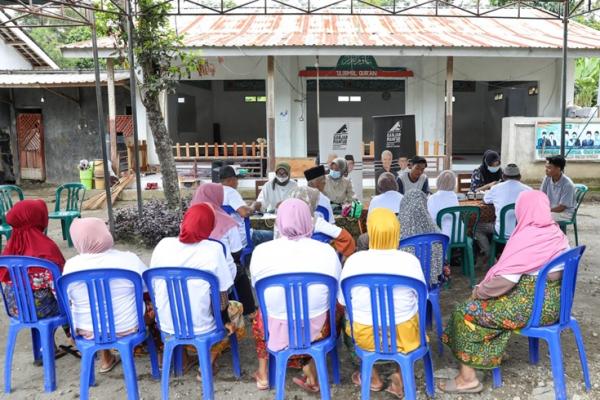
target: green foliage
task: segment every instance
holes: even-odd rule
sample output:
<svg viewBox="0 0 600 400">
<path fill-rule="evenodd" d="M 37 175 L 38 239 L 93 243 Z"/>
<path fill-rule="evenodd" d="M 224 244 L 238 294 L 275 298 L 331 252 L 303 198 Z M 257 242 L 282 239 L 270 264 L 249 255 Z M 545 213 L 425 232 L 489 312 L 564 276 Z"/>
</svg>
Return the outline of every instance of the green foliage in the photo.
<svg viewBox="0 0 600 400">
<path fill-rule="evenodd" d="M 48 27 L 43 27 L 27 28 L 26 31 L 30 36 L 57 64 L 61 69 L 89 69 L 93 68 L 93 59 L 89 58 L 83 58 L 75 59 L 63 57 L 60 48 L 65 45 L 91 39 L 91 29 L 87 26 L 59 27 Z M 97 27 L 99 36 L 107 35 L 108 30 L 106 13 L 97 13 Z M 35 16 L 30 16 L 23 19 L 23 24 L 37 25 L 42 22 L 46 22 Z M 102 65 L 105 65 L 105 60 L 100 60 Z"/>
<path fill-rule="evenodd" d="M 189 78 L 192 72 L 197 71 L 199 66 L 203 61 L 197 52 L 183 51 L 183 36 L 177 34 L 175 30 L 171 27 L 168 14 L 172 7 L 171 3 L 158 0 L 139 0 L 137 4 L 139 12 L 134 31 L 134 52 L 136 64 L 143 74 L 143 82 L 138 82 L 142 95 L 142 101 L 157 96 L 163 91 L 173 92 L 178 81 L 183 77 Z M 126 23 L 124 19 L 117 20 L 115 15 L 109 17 L 108 25 L 118 27 L 112 32 L 116 37 L 121 49 L 125 49 L 127 44 L 127 34 Z"/>
<path fill-rule="evenodd" d="M 576 61 L 575 82 L 575 103 L 580 106 L 585 107 L 590 107 L 595 105 L 598 88 L 598 82 L 600 71 L 600 59 L 596 58 L 581 58 Z"/>
</svg>

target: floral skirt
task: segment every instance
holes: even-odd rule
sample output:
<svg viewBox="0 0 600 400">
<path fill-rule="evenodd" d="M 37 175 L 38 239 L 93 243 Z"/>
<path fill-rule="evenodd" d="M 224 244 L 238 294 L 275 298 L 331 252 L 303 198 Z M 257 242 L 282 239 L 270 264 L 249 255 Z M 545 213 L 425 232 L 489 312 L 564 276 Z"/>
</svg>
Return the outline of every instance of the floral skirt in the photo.
<svg viewBox="0 0 600 400">
<path fill-rule="evenodd" d="M 532 312 L 535 287 L 537 277 L 524 275 L 516 286 L 508 293 L 497 298 L 485 300 L 477 299 L 470 299 L 458 305 L 452 313 L 447 327 L 442 337 L 442 341 L 449 346 L 455 357 L 462 363 L 471 367 L 481 369 L 492 369 L 499 366 L 510 337 L 513 331 L 524 327 L 529 320 Z M 561 280 L 547 282 L 545 290 L 545 297 L 541 321 L 544 325 L 554 323 L 559 315 Z"/>
<path fill-rule="evenodd" d="M 33 290 L 34 301 L 37 317 L 41 319 L 59 315 L 60 313 L 60 309 L 56 298 L 50 288 L 45 288 L 41 289 Z M 12 284 L 4 284 L 3 289 L 4 295 L 7 303 L 7 307 L 11 316 L 16 317 L 18 316 L 18 307 Z"/>
</svg>

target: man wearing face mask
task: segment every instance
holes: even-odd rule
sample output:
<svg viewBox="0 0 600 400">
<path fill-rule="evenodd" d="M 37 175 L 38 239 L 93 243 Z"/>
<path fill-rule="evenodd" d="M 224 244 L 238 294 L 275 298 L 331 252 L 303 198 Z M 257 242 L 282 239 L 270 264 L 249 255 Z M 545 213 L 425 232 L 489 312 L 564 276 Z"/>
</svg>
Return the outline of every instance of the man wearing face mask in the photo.
<svg viewBox="0 0 600 400">
<path fill-rule="evenodd" d="M 354 193 L 352 183 L 348 178 L 344 177 L 344 174 L 347 169 L 347 163 L 345 159 L 341 158 L 336 158 L 329 164 L 330 170 L 326 178 L 325 188 L 324 188 L 323 192 L 330 200 L 333 203 L 341 205 L 351 203 L 354 198 Z"/>
<path fill-rule="evenodd" d="M 274 212 L 279 204 L 290 197 L 290 191 L 297 187 L 297 183 L 290 179 L 290 174 L 291 168 L 289 164 L 284 162 L 280 162 L 276 166 L 275 170 L 276 174 L 275 178 L 265 184 L 253 206 L 256 211 L 269 212 Z"/>
<path fill-rule="evenodd" d="M 501 181 L 503 172 L 500 166 L 501 161 L 498 153 L 492 150 L 487 150 L 484 154 L 482 163 L 478 168 L 473 171 L 470 190 L 471 192 L 484 191 L 489 189 Z"/>
</svg>

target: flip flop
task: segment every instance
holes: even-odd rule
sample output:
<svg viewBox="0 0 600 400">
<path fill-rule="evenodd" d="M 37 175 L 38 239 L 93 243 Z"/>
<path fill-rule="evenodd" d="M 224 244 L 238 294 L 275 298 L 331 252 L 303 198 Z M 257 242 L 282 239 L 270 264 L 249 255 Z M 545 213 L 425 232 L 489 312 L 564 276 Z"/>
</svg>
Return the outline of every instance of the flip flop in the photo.
<svg viewBox="0 0 600 400">
<path fill-rule="evenodd" d="M 55 360 L 59 359 L 65 356 L 68 353 L 63 349 L 60 348 L 60 347 L 55 349 Z M 38 367 L 43 366 L 43 360 L 41 357 L 39 360 L 34 360 L 32 364 Z"/>
<path fill-rule="evenodd" d="M 113 357 L 113 361 L 108 367 L 102 368 L 99 369 L 99 373 L 104 374 L 106 374 L 113 370 L 120 362 L 121 360 L 119 355 L 118 354 L 114 354 Z"/>
<path fill-rule="evenodd" d="M 362 386 L 361 376 L 360 372 L 356 371 L 351 376 L 352 383 L 356 386 Z M 370 387 L 370 391 L 377 392 L 381 392 L 383 389 L 383 383 L 381 386 L 377 386 L 371 385 Z"/>
<path fill-rule="evenodd" d="M 66 353 L 71 355 L 76 358 L 81 359 L 81 355 L 79 351 L 71 345 L 59 345 L 58 347 Z"/>
<path fill-rule="evenodd" d="M 479 393 L 483 391 L 483 385 L 479 381 L 478 385 L 472 388 L 464 389 L 458 389 L 456 385 L 456 381 L 453 377 L 453 379 L 446 379 L 445 384 L 443 388 L 438 384 L 438 388 L 443 392 L 451 394 L 470 394 Z"/>
<path fill-rule="evenodd" d="M 385 392 L 392 394 L 394 396 L 399 399 L 403 399 L 404 398 L 404 394 L 402 393 L 400 394 L 396 392 L 391 389 L 391 386 L 388 386 L 385 390 Z"/>
<path fill-rule="evenodd" d="M 267 380 L 262 380 L 259 378 L 257 373 L 255 372 L 253 375 L 254 380 L 255 378 L 257 389 L 262 391 L 269 390 L 270 388 L 269 381 Z"/>
<path fill-rule="evenodd" d="M 307 383 L 307 378 L 306 376 L 303 376 L 299 377 L 294 377 L 293 379 L 293 383 L 309 393 L 318 393 L 320 390 L 318 385 L 311 385 Z"/>
</svg>

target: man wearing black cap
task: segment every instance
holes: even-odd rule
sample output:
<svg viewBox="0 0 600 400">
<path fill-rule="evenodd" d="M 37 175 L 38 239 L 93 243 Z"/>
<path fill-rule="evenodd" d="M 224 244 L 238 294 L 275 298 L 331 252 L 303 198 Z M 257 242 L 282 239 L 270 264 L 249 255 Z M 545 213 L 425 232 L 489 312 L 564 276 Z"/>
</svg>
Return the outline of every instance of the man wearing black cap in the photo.
<svg viewBox="0 0 600 400">
<path fill-rule="evenodd" d="M 238 224 L 238 228 L 242 242 L 244 248 L 248 243 L 246 234 L 244 218 L 249 217 L 253 212 L 252 208 L 248 206 L 240 194 L 237 190 L 239 177 L 233 167 L 228 165 L 220 168 L 219 173 L 219 178 L 224 190 L 223 206 L 229 206 L 237 212 L 231 215 Z M 257 245 L 266 241 L 273 239 L 273 232 L 266 230 L 251 230 L 253 244 Z"/>
<path fill-rule="evenodd" d="M 304 171 L 304 173 L 308 186 L 317 189 L 319 192 L 319 199 L 315 213 L 316 214 L 320 214 L 323 219 L 331 223 L 335 223 L 335 218 L 334 218 L 330 200 L 323 192 L 326 182 L 325 176 L 326 174 L 325 168 L 322 164 Z M 328 215 L 328 218 L 325 218 L 324 212 L 320 211 L 322 207 Z"/>
<path fill-rule="evenodd" d="M 475 234 L 475 239 L 477 240 L 483 256 L 486 260 L 489 256 L 490 243 L 489 238 L 494 232 L 499 233 L 500 229 L 500 214 L 503 207 L 515 203 L 520 193 L 532 189 L 528 186 L 520 182 L 521 176 L 519 168 L 516 164 L 508 164 L 503 170 L 502 182 L 495 185 L 488 191 L 485 194 L 483 202 L 487 204 L 493 204 L 495 209 L 495 223 L 478 223 Z M 508 239 L 516 224 L 514 212 L 510 212 L 506 214 L 505 229 L 505 238 Z"/>
<path fill-rule="evenodd" d="M 425 158 L 418 156 L 416 156 L 411 159 L 411 168 L 408 170 L 400 174 L 397 179 L 398 187 L 398 191 L 403 195 L 411 189 L 415 189 L 422 190 L 425 194 L 429 194 L 429 190 L 428 177 L 424 172 L 427 167 L 427 162 Z"/>
</svg>

